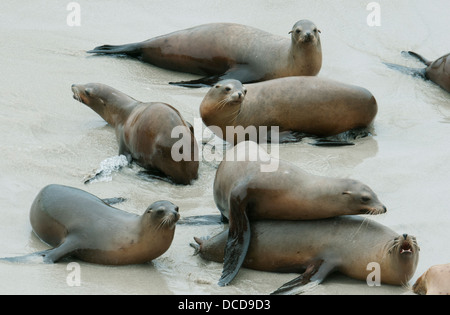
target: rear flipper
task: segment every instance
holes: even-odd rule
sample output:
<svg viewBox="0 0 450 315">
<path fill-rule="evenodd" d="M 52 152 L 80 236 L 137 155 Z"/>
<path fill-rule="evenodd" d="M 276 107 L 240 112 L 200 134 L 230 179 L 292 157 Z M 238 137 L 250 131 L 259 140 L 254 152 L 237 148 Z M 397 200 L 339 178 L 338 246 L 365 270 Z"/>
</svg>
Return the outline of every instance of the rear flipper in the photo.
<svg viewBox="0 0 450 315">
<path fill-rule="evenodd" d="M 410 51 L 403 51 L 402 54 L 403 56 L 412 57 L 413 57 L 417 59 L 424 64 L 428 66 L 431 64 L 431 61 L 428 60 L 422 56 L 414 52 Z"/>
<path fill-rule="evenodd" d="M 290 295 L 301 294 L 307 291 L 312 289 L 324 281 L 324 280 L 335 268 L 335 266 L 328 262 L 324 262 L 323 260 L 319 260 L 310 264 L 307 268 L 305 272 L 297 278 L 285 284 L 275 291 L 270 294 L 273 295 Z"/>
<path fill-rule="evenodd" d="M 249 220 L 246 213 L 247 207 L 247 200 L 241 200 L 238 193 L 236 194 L 232 192 L 230 199 L 230 216 L 229 220 L 230 222 L 228 238 L 225 250 L 224 263 L 222 275 L 218 283 L 221 286 L 226 286 L 236 277 L 245 259 L 250 243 L 251 236 Z M 239 192 L 240 190 L 239 186 L 234 189 L 234 192 Z"/>
<path fill-rule="evenodd" d="M 411 76 L 419 77 L 423 79 L 427 79 L 426 76 L 426 69 L 424 68 L 412 68 L 399 65 L 395 64 L 388 63 L 384 63 L 385 65 L 394 70 L 396 70 L 408 75 L 413 75 Z"/>
<path fill-rule="evenodd" d="M 110 45 L 105 45 L 94 48 L 93 50 L 88 51 L 86 52 L 92 54 L 113 55 L 120 55 L 132 57 L 137 58 L 141 56 L 141 46 L 143 46 L 139 43 L 134 43 L 136 44 L 116 45 L 118 46 Z"/>
</svg>

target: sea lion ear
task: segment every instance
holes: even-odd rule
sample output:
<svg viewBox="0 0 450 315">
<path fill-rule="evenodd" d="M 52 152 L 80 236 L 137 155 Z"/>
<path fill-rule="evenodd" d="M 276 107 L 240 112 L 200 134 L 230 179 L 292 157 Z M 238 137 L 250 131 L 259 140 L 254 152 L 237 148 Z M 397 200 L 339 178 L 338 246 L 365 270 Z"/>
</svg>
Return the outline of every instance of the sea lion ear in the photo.
<svg viewBox="0 0 450 315">
<path fill-rule="evenodd" d="M 318 32 L 321 34 L 322 33 L 321 30 L 318 29 Z"/>
<path fill-rule="evenodd" d="M 289 35 L 293 33 L 293 30 L 292 30 L 288 33 Z"/>
</svg>

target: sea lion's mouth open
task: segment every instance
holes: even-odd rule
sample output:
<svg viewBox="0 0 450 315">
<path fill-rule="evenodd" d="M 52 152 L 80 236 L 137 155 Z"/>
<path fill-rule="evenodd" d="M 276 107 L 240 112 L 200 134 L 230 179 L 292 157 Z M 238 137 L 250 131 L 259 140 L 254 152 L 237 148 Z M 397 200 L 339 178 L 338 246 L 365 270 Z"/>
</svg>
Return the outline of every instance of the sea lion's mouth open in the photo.
<svg viewBox="0 0 450 315">
<path fill-rule="evenodd" d="M 404 241 L 400 247 L 400 249 L 399 250 L 401 255 L 412 255 L 414 253 L 414 249 L 410 242 L 408 241 Z"/>
</svg>

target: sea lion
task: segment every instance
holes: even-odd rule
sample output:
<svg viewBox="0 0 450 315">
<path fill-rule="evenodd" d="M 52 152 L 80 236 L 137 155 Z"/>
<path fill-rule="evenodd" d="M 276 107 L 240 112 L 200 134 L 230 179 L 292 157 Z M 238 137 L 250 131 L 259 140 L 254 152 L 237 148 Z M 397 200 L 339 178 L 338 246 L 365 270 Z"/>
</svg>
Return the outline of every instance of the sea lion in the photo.
<svg viewBox="0 0 450 315">
<path fill-rule="evenodd" d="M 429 268 L 416 282 L 413 287 L 413 292 L 420 295 L 450 295 L 450 264 L 446 264 L 444 265 L 436 265 Z"/>
<path fill-rule="evenodd" d="M 122 55 L 133 57 L 162 68 L 206 76 L 198 80 L 183 82 L 171 83 L 187 87 L 199 87 L 212 85 L 220 80 L 233 78 L 245 83 L 262 81 L 287 76 L 314 76 L 319 73 L 322 63 L 322 55 L 319 31 L 312 21 L 302 20 L 296 23 L 290 32 L 290 39 L 244 25 L 228 23 L 216 23 L 202 25 L 153 38 L 143 42 L 118 46 L 105 45 L 95 48 L 87 53 Z"/>
<path fill-rule="evenodd" d="M 404 55 L 408 55 L 414 57 L 426 65 L 428 67 L 418 69 L 406 67 L 394 64 L 388 63 L 384 63 L 389 67 L 393 69 L 398 70 L 405 73 L 423 78 L 423 79 L 432 81 L 448 92 L 450 92 L 450 54 L 447 54 L 441 57 L 434 61 L 431 61 L 416 53 L 411 51 L 403 52 Z"/>
<path fill-rule="evenodd" d="M 264 136 L 261 140 L 261 128 L 279 127 L 280 137 L 279 142 L 289 142 L 295 132 L 324 137 L 336 135 L 353 129 L 367 127 L 373 122 L 378 110 L 377 103 L 373 95 L 367 90 L 361 87 L 346 84 L 318 77 L 288 77 L 257 83 L 244 85 L 236 80 L 226 80 L 219 82 L 211 88 L 204 98 L 200 106 L 200 112 L 203 122 L 218 136 L 231 143 L 247 140 L 246 136 L 253 130 L 258 136 L 259 142 L 265 142 Z M 233 126 L 234 130 L 230 131 Z"/>
<path fill-rule="evenodd" d="M 175 225 L 179 218 L 178 207 L 169 201 L 158 201 L 149 206 L 142 216 L 129 213 L 110 206 L 95 196 L 82 190 L 70 187 L 58 185 L 50 185 L 43 188 L 36 197 L 31 207 L 30 214 L 30 221 L 34 232 L 40 239 L 54 248 L 34 255 L 42 256 L 45 263 L 55 263 L 65 257 L 71 256 L 87 262 L 105 265 L 122 265 L 146 263 L 164 254 L 170 246 L 174 237 Z M 11 261 L 20 261 L 22 258 L 10 258 Z"/>
<path fill-rule="evenodd" d="M 252 238 L 250 230 L 250 221 L 263 220 L 307 220 L 327 218 L 343 215 L 370 214 L 381 214 L 387 211 L 386 207 L 380 202 L 376 194 L 366 185 L 358 181 L 350 179 L 322 177 L 307 173 L 289 162 L 273 158 L 255 142 L 241 142 L 227 152 L 225 158 L 218 167 L 214 183 L 214 200 L 223 217 L 230 221 L 228 242 L 226 246 L 223 273 L 218 285 L 223 286 L 229 284 L 237 274 L 245 258 Z M 269 172 L 261 170 L 269 165 L 274 166 Z"/>
<path fill-rule="evenodd" d="M 119 155 L 126 155 L 129 161 L 133 160 L 143 168 L 160 171 L 171 179 L 174 183 L 187 185 L 197 178 L 199 165 L 198 158 L 198 147 L 194 135 L 192 125 L 185 121 L 179 112 L 169 104 L 155 102 L 143 103 L 107 85 L 94 83 L 85 85 L 73 85 L 72 89 L 75 99 L 83 103 L 92 109 L 115 128 L 117 138 L 119 142 Z M 172 150 L 178 146 L 184 149 L 189 148 L 190 152 L 179 152 L 181 157 L 174 158 Z M 173 135 L 176 130 L 181 132 Z"/>
<path fill-rule="evenodd" d="M 310 287 L 322 283 L 329 274 L 336 271 L 355 279 L 366 280 L 373 269 L 368 269 L 369 264 L 378 263 L 380 267 L 379 279 L 383 284 L 400 285 L 406 284 L 413 276 L 417 267 L 419 256 L 419 249 L 415 237 L 406 234 L 400 235 L 389 228 L 371 220 L 355 216 L 306 221 L 261 221 L 255 222 L 251 225 L 252 237 L 247 255 L 243 263 L 244 267 L 261 271 L 278 272 L 304 272 L 299 278 L 287 283 L 272 294 L 298 294 Z M 191 244 L 203 259 L 221 263 L 224 259 L 224 250 L 226 246 L 229 230 L 225 231 L 207 240 L 195 238 L 196 244 Z"/>
</svg>

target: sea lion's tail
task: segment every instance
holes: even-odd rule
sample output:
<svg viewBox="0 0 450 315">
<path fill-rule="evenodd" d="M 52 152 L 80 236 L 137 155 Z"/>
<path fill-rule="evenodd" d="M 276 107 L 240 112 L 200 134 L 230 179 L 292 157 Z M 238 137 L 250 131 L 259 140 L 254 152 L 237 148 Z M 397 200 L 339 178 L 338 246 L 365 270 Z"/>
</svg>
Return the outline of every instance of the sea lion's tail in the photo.
<svg viewBox="0 0 450 315">
<path fill-rule="evenodd" d="M 118 45 L 117 46 L 111 45 L 107 45 L 99 46 L 93 49 L 94 50 L 87 51 L 87 53 L 94 54 L 116 55 L 121 55 L 133 57 L 139 57 L 141 53 L 141 46 L 138 42 L 134 44 Z"/>
</svg>

